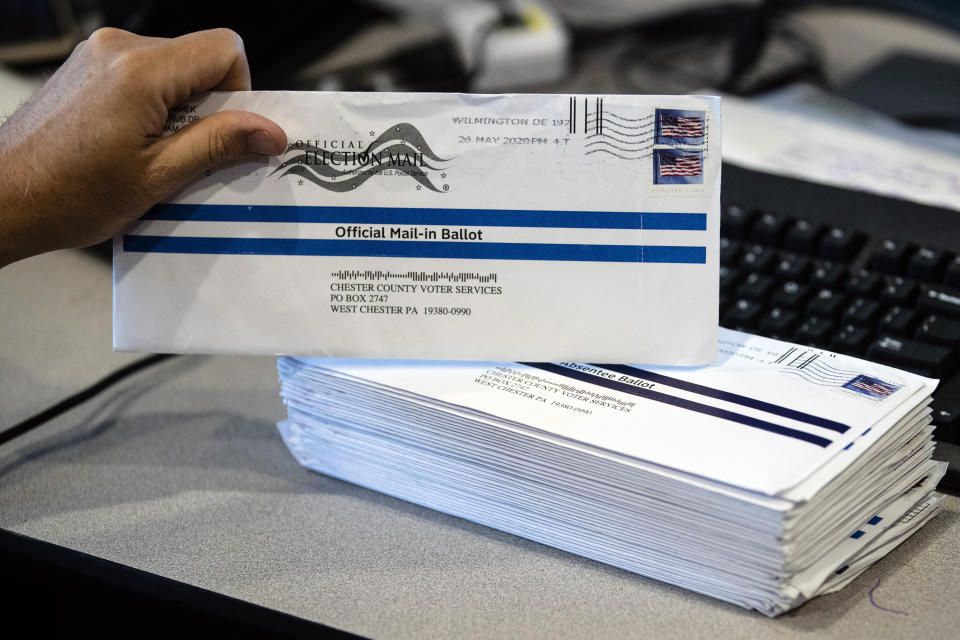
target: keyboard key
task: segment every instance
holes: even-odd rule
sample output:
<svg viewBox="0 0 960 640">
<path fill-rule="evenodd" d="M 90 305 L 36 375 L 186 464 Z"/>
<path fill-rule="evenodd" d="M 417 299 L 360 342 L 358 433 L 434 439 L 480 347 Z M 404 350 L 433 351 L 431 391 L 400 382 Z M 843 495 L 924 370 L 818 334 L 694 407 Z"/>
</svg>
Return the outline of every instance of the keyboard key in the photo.
<svg viewBox="0 0 960 640">
<path fill-rule="evenodd" d="M 944 282 L 949 286 L 960 288 L 960 254 L 947 263 L 944 276 Z"/>
<path fill-rule="evenodd" d="M 820 289 L 814 296 L 813 300 L 809 304 L 807 308 L 809 313 L 814 316 L 832 319 L 836 319 L 840 312 L 845 302 L 844 296 L 840 293 L 829 289 Z"/>
<path fill-rule="evenodd" d="M 934 286 L 925 286 L 922 287 L 917 304 L 918 308 L 922 311 L 933 314 L 943 314 L 956 317 L 960 317 L 960 293 Z"/>
<path fill-rule="evenodd" d="M 749 273 L 737 289 L 737 295 L 741 298 L 758 301 L 762 301 L 766 299 L 773 289 L 775 282 L 771 277 L 758 273 Z"/>
<path fill-rule="evenodd" d="M 905 337 L 911 335 L 919 315 L 916 310 L 905 308 L 898 306 L 894 306 L 884 315 L 879 324 L 879 330 L 884 333 Z"/>
<path fill-rule="evenodd" d="M 819 238 L 824 232 L 824 226 L 820 224 L 801 219 L 796 221 L 787 228 L 784 243 L 785 248 L 793 252 L 809 254 L 815 254 Z"/>
<path fill-rule="evenodd" d="M 848 305 L 843 314 L 842 322 L 860 326 L 871 327 L 880 316 L 882 311 L 881 303 L 877 301 L 865 298 L 856 298 Z"/>
<path fill-rule="evenodd" d="M 960 426 L 960 403 L 941 405 L 937 402 L 934 402 L 934 406 L 932 414 L 933 421 L 940 424 L 944 424 Z"/>
<path fill-rule="evenodd" d="M 794 311 L 777 307 L 775 307 L 762 316 L 759 325 L 759 330 L 762 335 L 777 339 L 789 339 L 792 335 L 800 319 L 798 314 Z"/>
<path fill-rule="evenodd" d="M 804 320 L 795 333 L 794 338 L 796 342 L 806 345 L 821 347 L 827 347 L 834 332 L 835 326 L 834 322 L 828 319 L 815 317 L 811 317 Z"/>
<path fill-rule="evenodd" d="M 720 265 L 736 266 L 742 251 L 742 246 L 740 242 L 724 237 L 720 239 L 719 255 Z"/>
<path fill-rule="evenodd" d="M 734 290 L 742 275 L 740 270 L 738 269 L 727 266 L 721 266 L 719 270 L 720 292 L 730 293 Z"/>
<path fill-rule="evenodd" d="M 881 298 L 885 303 L 903 306 L 913 306 L 920 288 L 915 281 L 907 279 L 898 276 L 889 279 L 881 292 Z"/>
<path fill-rule="evenodd" d="M 934 430 L 932 436 L 935 442 L 940 442 L 957 443 L 957 426 L 947 425 L 934 423 Z"/>
<path fill-rule="evenodd" d="M 958 442 L 960 439 L 960 403 L 940 405 L 935 401 L 932 413 L 932 417 L 935 426 L 934 439 L 941 442 Z"/>
<path fill-rule="evenodd" d="M 847 269 L 843 265 L 830 262 L 822 262 L 815 266 L 809 281 L 814 288 L 840 289 L 847 278 Z"/>
<path fill-rule="evenodd" d="M 762 245 L 753 244 L 745 246 L 745 252 L 741 260 L 741 265 L 745 268 L 751 271 L 764 272 L 768 272 L 776 257 L 776 252 L 772 249 L 763 247 Z"/>
<path fill-rule="evenodd" d="M 790 222 L 787 218 L 782 217 L 772 213 L 767 212 L 762 214 L 754 222 L 750 231 L 750 239 L 755 242 L 770 246 L 780 246 L 785 231 Z"/>
<path fill-rule="evenodd" d="M 903 274 L 908 257 L 912 254 L 915 247 L 913 243 L 906 240 L 892 239 L 887 239 L 882 241 L 869 258 L 868 263 L 869 268 L 897 275 Z"/>
<path fill-rule="evenodd" d="M 724 316 L 723 325 L 728 328 L 749 331 L 755 327 L 762 312 L 762 306 L 754 301 L 741 299 L 738 300 L 729 308 Z"/>
<path fill-rule="evenodd" d="M 918 328 L 915 336 L 918 340 L 942 345 L 956 349 L 960 347 L 960 320 L 953 319 L 946 317 L 935 315 L 931 315 L 924 319 Z"/>
<path fill-rule="evenodd" d="M 881 275 L 875 272 L 861 269 L 853 275 L 847 284 L 847 289 L 852 295 L 864 297 L 876 297 L 879 293 L 884 283 Z"/>
<path fill-rule="evenodd" d="M 958 427 L 955 426 L 945 425 L 934 423 L 933 439 L 937 442 L 957 443 L 957 439 Z"/>
<path fill-rule="evenodd" d="M 932 436 L 936 442 L 943 442 L 956 443 L 958 436 L 958 427 L 954 424 L 944 424 L 933 422 L 934 430 Z"/>
<path fill-rule="evenodd" d="M 925 247 L 921 247 L 909 260 L 907 267 L 907 274 L 917 279 L 932 282 L 939 282 L 943 272 L 943 268 L 948 256 L 944 251 Z"/>
<path fill-rule="evenodd" d="M 721 230 L 723 235 L 735 239 L 743 239 L 747 237 L 751 222 L 756 215 L 756 212 L 746 210 L 738 206 L 734 205 L 728 207 L 721 216 Z"/>
<path fill-rule="evenodd" d="M 922 375 L 939 378 L 948 375 L 956 369 L 956 357 L 949 348 L 938 345 L 932 345 L 917 341 L 889 336 L 883 336 L 874 342 L 867 351 L 867 358 L 881 363 L 910 370 Z"/>
<path fill-rule="evenodd" d="M 805 280 L 811 269 L 811 260 L 807 257 L 789 253 L 785 253 L 774 263 L 773 270 L 773 276 L 779 280 L 786 280 L 801 281 Z"/>
<path fill-rule="evenodd" d="M 864 234 L 836 227 L 829 229 L 821 241 L 819 253 L 821 257 L 831 260 L 846 262 L 852 259 L 860 247 L 864 239 Z"/>
<path fill-rule="evenodd" d="M 862 355 L 867 348 L 871 334 L 869 329 L 850 324 L 846 324 L 841 327 L 840 331 L 836 334 L 831 342 L 831 348 L 836 351 L 852 355 Z"/>
<path fill-rule="evenodd" d="M 809 294 L 809 288 L 794 281 L 788 281 L 776 287 L 772 295 L 772 303 L 777 306 L 793 309 L 799 309 L 804 303 Z"/>
</svg>

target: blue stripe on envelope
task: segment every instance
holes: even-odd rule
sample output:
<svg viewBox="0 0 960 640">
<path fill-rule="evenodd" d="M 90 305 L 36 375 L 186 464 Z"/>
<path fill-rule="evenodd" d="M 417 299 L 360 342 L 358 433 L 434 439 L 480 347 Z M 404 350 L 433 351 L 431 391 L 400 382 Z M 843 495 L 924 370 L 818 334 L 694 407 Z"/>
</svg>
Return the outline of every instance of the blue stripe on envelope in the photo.
<svg viewBox="0 0 960 640">
<path fill-rule="evenodd" d="M 280 238 L 239 238 L 125 235 L 122 242 L 123 250 L 129 252 L 144 252 L 190 254 L 266 255 L 285 256 L 310 256 L 432 258 L 526 260 L 643 263 L 673 263 L 706 264 L 706 248 L 701 246 L 665 246 L 559 244 L 370 240 L 339 240 Z"/>
<path fill-rule="evenodd" d="M 827 438 L 731 411 L 635 386 L 550 363 L 533 363 L 525 362 L 521 364 L 566 377 L 589 383 L 643 398 L 737 423 L 746 426 L 792 438 L 822 447 L 828 446 L 833 442 Z"/>
<path fill-rule="evenodd" d="M 577 211 L 417 208 L 319 206 L 282 206 L 198 204 L 161 204 L 150 210 L 142 220 L 226 222 L 262 222 L 364 224 L 388 224 L 518 227 L 676 230 L 704 231 L 707 227 L 707 216 L 703 213 Z"/>
<path fill-rule="evenodd" d="M 851 428 L 847 425 L 835 421 L 730 392 L 720 390 L 626 365 L 604 364 L 596 364 L 595 366 L 680 389 L 686 391 L 744 406 L 827 429 L 840 433 L 845 433 Z"/>
</svg>

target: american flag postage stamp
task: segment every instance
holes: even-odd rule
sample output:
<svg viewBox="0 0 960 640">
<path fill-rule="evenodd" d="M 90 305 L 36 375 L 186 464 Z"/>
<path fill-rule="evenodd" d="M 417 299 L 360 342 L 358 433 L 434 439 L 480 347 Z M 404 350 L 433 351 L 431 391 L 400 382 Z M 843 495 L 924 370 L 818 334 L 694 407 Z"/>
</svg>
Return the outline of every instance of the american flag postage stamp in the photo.
<svg viewBox="0 0 960 640">
<path fill-rule="evenodd" d="M 654 150 L 654 183 L 658 185 L 669 184 L 703 184 L 703 153 L 699 150 L 671 149 L 660 148 Z"/>
<path fill-rule="evenodd" d="M 841 386 L 844 388 L 853 391 L 875 400 L 881 400 L 891 395 L 902 387 L 867 375 L 860 374 L 850 380 Z"/>
<path fill-rule="evenodd" d="M 667 109 L 656 109 L 655 116 L 655 144 L 684 145 L 704 145 L 705 127 L 705 111 Z"/>
</svg>

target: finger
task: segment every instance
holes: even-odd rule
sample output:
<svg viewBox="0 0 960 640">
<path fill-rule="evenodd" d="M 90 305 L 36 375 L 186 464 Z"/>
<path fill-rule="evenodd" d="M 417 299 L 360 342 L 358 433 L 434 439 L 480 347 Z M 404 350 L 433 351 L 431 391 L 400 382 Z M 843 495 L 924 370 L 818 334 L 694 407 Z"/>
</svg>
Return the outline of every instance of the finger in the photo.
<svg viewBox="0 0 960 640">
<path fill-rule="evenodd" d="M 277 124 L 266 118 L 250 112 L 240 111 L 223 111 L 207 117 L 158 142 L 159 150 L 154 167 L 157 174 L 153 178 L 164 196 L 195 179 L 205 170 L 232 161 L 254 156 L 278 155 L 286 150 L 286 135 Z"/>
<path fill-rule="evenodd" d="M 162 73 L 161 84 L 174 88 L 167 107 L 171 107 L 194 94 L 211 90 L 250 90 L 251 85 L 249 68 L 241 38 L 230 29 L 215 29 L 192 33 L 169 40 L 165 45 L 167 62 Z"/>
<path fill-rule="evenodd" d="M 224 52 L 227 56 L 220 64 L 230 61 L 230 66 L 220 80 L 214 85 L 195 89 L 195 91 L 215 90 L 230 91 L 247 91 L 251 89 L 251 81 L 248 63 L 242 38 L 236 33 L 229 29 L 215 29 L 188 34 L 175 39 L 185 46 L 204 51 L 214 48 Z M 214 68 L 210 73 L 215 77 L 217 72 Z"/>
</svg>

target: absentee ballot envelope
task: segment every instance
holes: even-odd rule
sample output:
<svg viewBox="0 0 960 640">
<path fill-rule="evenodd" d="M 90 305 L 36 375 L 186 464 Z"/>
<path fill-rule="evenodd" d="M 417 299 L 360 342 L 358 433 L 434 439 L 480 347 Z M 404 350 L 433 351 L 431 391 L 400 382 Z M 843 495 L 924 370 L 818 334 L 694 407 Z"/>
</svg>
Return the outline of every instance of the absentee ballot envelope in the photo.
<svg viewBox="0 0 960 640">
<path fill-rule="evenodd" d="M 287 132 L 289 147 L 283 157 L 254 160 L 211 171 L 114 239 L 114 347 L 121 351 L 307 355 L 353 357 L 510 360 L 582 360 L 697 365 L 714 361 L 717 340 L 720 131 L 719 98 L 696 96 L 608 96 L 267 92 L 210 93 L 172 111 L 166 127 L 170 132 L 222 109 L 252 110 L 274 120 Z"/>
<path fill-rule="evenodd" d="M 934 448 L 929 403 L 936 381 L 859 359 L 720 328 L 717 360 L 709 367 L 687 368 L 575 362 L 548 363 L 387 361 L 284 357 L 277 362 L 288 419 L 278 425 L 287 446 L 304 467 L 418 504 L 772 615 L 780 614 L 817 595 L 837 589 L 907 537 L 939 510 L 940 497 L 933 492 L 947 465 L 932 459 Z"/>
</svg>

